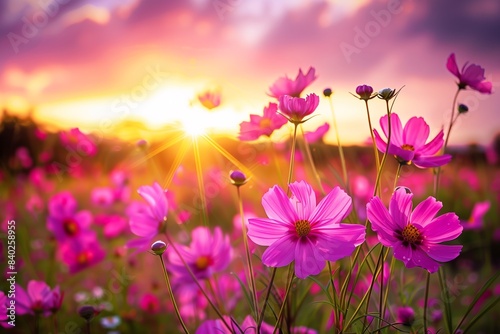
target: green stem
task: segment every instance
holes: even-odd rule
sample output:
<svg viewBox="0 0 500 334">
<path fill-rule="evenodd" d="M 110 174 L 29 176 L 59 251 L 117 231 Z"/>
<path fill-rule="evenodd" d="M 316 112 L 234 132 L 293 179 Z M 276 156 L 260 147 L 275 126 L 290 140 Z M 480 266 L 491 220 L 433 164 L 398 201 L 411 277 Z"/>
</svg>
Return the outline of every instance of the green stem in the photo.
<svg viewBox="0 0 500 334">
<path fill-rule="evenodd" d="M 293 281 L 294 275 L 292 272 L 293 268 L 292 264 L 290 264 L 288 270 L 288 274 L 289 278 L 286 289 L 285 294 L 278 316 L 275 327 L 273 333 L 274 334 L 280 326 L 281 320 L 283 313 L 287 300 L 288 295 Z"/>
<path fill-rule="evenodd" d="M 324 197 L 325 193 L 325 192 L 318 172 L 315 166 L 312 156 L 309 144 L 306 139 L 302 126 L 301 127 L 301 131 L 305 148 L 306 155 L 311 167 L 314 176 L 323 195 Z"/>
<path fill-rule="evenodd" d="M 391 112 L 389 107 L 389 103 L 386 99 L 386 104 L 388 120 L 388 127 L 387 142 L 387 146 L 381 161 L 380 168 L 377 174 L 377 176 L 374 191 L 374 197 L 377 193 L 377 189 L 379 192 L 379 196 L 380 194 L 380 182 L 382 173 L 384 168 L 388 153 L 390 145 L 392 133 L 391 118 Z"/>
<path fill-rule="evenodd" d="M 287 179 L 287 185 L 288 189 L 287 193 L 288 197 L 290 194 L 290 190 L 289 185 L 291 182 L 294 168 L 295 158 L 296 143 L 297 129 L 299 123 L 294 123 L 294 130 L 293 134 L 291 151 L 290 158 L 290 162 L 289 171 Z"/>
<path fill-rule="evenodd" d="M 430 282 L 430 274 L 431 273 L 427 272 L 426 279 L 426 284 L 424 302 L 423 318 L 424 326 L 424 333 L 427 333 L 427 315 L 428 301 Z"/>
<path fill-rule="evenodd" d="M 332 112 L 334 129 L 336 134 L 337 144 L 338 146 L 341 163 L 342 170 L 343 174 L 344 184 L 347 185 L 347 175 L 346 164 L 342 145 L 341 144 L 340 138 L 337 125 L 333 104 L 331 97 L 329 96 L 328 98 L 330 106 L 331 112 Z"/>
<path fill-rule="evenodd" d="M 257 333 L 260 333 L 260 329 L 264 318 L 265 312 L 268 302 L 270 296 L 270 292 L 272 288 L 276 273 L 277 269 L 278 268 L 273 268 L 270 280 L 268 286 L 268 287 L 264 301 L 263 307 L 260 314 L 257 325 Z"/>
<path fill-rule="evenodd" d="M 380 164 L 379 155 L 373 131 L 369 109 L 368 100 L 365 100 L 366 109 L 370 133 L 372 141 L 373 151 L 374 149 L 374 155 L 376 163 L 376 165 L 377 173 L 380 168 Z"/>
<path fill-rule="evenodd" d="M 253 306 L 256 320 L 259 314 L 259 309 L 256 286 L 255 279 L 254 271 L 249 248 L 247 232 L 247 228 L 245 222 L 244 216 L 243 205 L 240 190 L 240 186 L 237 186 L 237 193 L 239 206 L 239 210 L 241 219 L 241 227 L 242 231 L 245 250 L 248 270 L 249 279 L 248 280 L 250 283 L 252 291 L 253 302 Z"/>
<path fill-rule="evenodd" d="M 450 121 L 443 148 L 442 147 L 442 152 L 445 153 L 447 148 L 452 128 L 456 120 L 455 116 L 456 104 L 458 96 L 462 88 L 458 88 L 454 96 L 452 104 L 452 111 L 450 119 Z M 434 181 L 434 194 L 436 198 L 438 193 L 439 188 L 441 169 L 441 167 L 437 167 L 436 173 Z"/>
<path fill-rule="evenodd" d="M 402 168 L 403 165 L 400 163 L 399 162 L 397 169 L 394 182 L 393 191 L 396 189 L 397 185 L 400 175 Z"/>
<path fill-rule="evenodd" d="M 199 281 L 188 264 L 187 263 L 175 245 L 171 240 L 167 232 L 165 234 L 167 241 L 172 247 L 188 272 L 191 277 L 206 299 L 212 308 L 216 313 L 221 320 L 229 331 L 232 332 L 232 328 L 231 327 L 224 318 L 222 314 L 217 307 L 212 301 L 201 285 Z"/>
<path fill-rule="evenodd" d="M 159 255 L 160 260 L 163 271 L 164 276 L 168 292 L 173 305 L 177 317 L 183 329 L 186 334 L 189 334 L 189 331 L 186 326 L 183 320 L 176 302 L 175 299 L 166 268 L 164 262 L 162 255 Z"/>
</svg>

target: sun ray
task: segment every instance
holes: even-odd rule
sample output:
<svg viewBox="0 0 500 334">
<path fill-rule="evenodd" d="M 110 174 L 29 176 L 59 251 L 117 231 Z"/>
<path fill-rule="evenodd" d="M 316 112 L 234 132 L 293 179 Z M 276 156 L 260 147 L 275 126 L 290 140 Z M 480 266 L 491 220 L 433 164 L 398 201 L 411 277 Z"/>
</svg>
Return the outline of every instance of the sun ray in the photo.
<svg viewBox="0 0 500 334">
<path fill-rule="evenodd" d="M 190 142 L 186 140 L 182 142 L 182 143 L 175 158 L 163 183 L 163 187 L 164 189 L 168 189 L 179 166 L 182 162 L 188 150 Z"/>
<path fill-rule="evenodd" d="M 186 137 L 185 134 L 181 134 L 176 137 L 163 144 L 147 154 L 143 157 L 139 159 L 135 162 L 131 164 L 131 167 L 134 168 L 165 150 L 170 147 L 176 144 L 180 141 Z"/>
<path fill-rule="evenodd" d="M 201 200 L 203 221 L 205 226 L 209 226 L 208 225 L 207 204 L 205 191 L 202 170 L 201 163 L 201 159 L 199 149 L 198 138 L 193 136 L 192 141 L 194 149 L 195 164 L 200 196 Z"/>
</svg>

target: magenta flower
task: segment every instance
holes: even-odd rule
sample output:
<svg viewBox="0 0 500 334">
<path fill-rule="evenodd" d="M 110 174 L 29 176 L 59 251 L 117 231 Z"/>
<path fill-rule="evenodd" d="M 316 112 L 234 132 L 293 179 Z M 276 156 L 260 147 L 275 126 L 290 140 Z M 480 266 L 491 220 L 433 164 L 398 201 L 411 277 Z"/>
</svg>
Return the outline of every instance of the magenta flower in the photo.
<svg viewBox="0 0 500 334">
<path fill-rule="evenodd" d="M 5 328 L 9 328 L 13 327 L 6 322 L 11 321 L 11 320 L 8 315 L 9 313 L 8 307 L 11 307 L 10 302 L 6 295 L 5 295 L 3 291 L 0 291 L 0 326 L 4 327 Z M 15 318 L 15 311 L 12 311 L 12 315 L 13 321 Z"/>
<path fill-rule="evenodd" d="M 485 71 L 481 66 L 474 64 L 468 65 L 468 62 L 465 63 L 460 72 L 459 70 L 456 61 L 454 52 L 449 57 L 447 61 L 447 68 L 451 73 L 457 77 L 459 81 L 457 84 L 460 89 L 464 89 L 468 86 L 472 89 L 477 91 L 483 93 L 491 94 L 492 90 L 492 83 L 485 80 L 484 71 Z"/>
<path fill-rule="evenodd" d="M 195 276 L 199 279 L 205 279 L 211 277 L 214 273 L 222 271 L 226 269 L 230 263 L 232 256 L 232 250 L 228 234 L 224 235 L 220 227 L 215 227 L 213 235 L 207 227 L 197 227 L 191 233 L 192 238 L 189 246 L 177 245 L 177 249 L 184 260 L 190 267 Z M 178 278 L 183 277 L 191 281 L 193 280 L 178 254 L 174 250 L 169 250 L 168 255 L 169 263 L 167 267 Z"/>
<path fill-rule="evenodd" d="M 194 334 L 224 334 L 239 333 L 240 329 L 246 334 L 256 334 L 257 330 L 257 324 L 253 318 L 249 315 L 245 317 L 245 318 L 242 324 L 238 326 L 233 322 L 229 316 L 222 316 L 226 322 L 233 329 L 230 332 L 221 319 L 207 320 L 202 323 L 198 328 Z M 274 326 L 268 324 L 264 322 L 262 322 L 259 334 L 270 334 L 274 332 Z"/>
<path fill-rule="evenodd" d="M 304 117 L 309 115 L 315 111 L 319 103 L 319 97 L 313 93 L 306 96 L 306 98 L 293 97 L 289 95 L 284 95 L 279 98 L 279 108 L 282 114 L 292 123 L 297 124 L 305 122 Z"/>
<path fill-rule="evenodd" d="M 97 147 L 91 137 L 83 133 L 77 128 L 73 128 L 68 131 L 62 131 L 60 134 L 60 138 L 61 142 L 65 147 L 74 151 L 79 155 L 86 156 L 94 156 L 97 152 Z"/>
<path fill-rule="evenodd" d="M 311 66 L 305 76 L 300 68 L 299 72 L 295 80 L 290 80 L 287 76 L 278 78 L 270 88 L 270 92 L 269 96 L 274 97 L 278 99 L 284 95 L 288 95 L 294 97 L 300 97 L 300 95 L 306 87 L 310 85 L 317 77 L 315 74 L 315 69 Z"/>
<path fill-rule="evenodd" d="M 94 238 L 94 232 L 89 229 L 93 219 L 91 212 L 86 210 L 77 211 L 77 203 L 73 196 L 68 192 L 62 192 L 53 196 L 49 201 L 49 215 L 47 219 L 47 229 L 52 232 L 57 241 L 64 242 L 69 239 L 75 240 L 85 238 Z"/>
<path fill-rule="evenodd" d="M 55 294 L 45 282 L 41 281 L 32 280 L 28 282 L 27 289 L 25 290 L 20 286 L 16 284 L 16 310 L 19 315 L 28 314 L 43 314 L 45 317 L 51 314 L 54 307 L 54 303 L 59 302 L 60 294 Z M 60 288 L 56 287 L 55 291 L 58 292 Z M 53 299 L 55 298 L 59 299 L 56 301 Z"/>
<path fill-rule="evenodd" d="M 356 94 L 358 94 L 360 100 L 364 100 L 367 101 L 377 96 L 377 92 L 376 94 L 373 94 L 373 89 L 371 86 L 367 85 L 361 85 L 356 88 Z"/>
<path fill-rule="evenodd" d="M 397 308 L 397 322 L 402 324 L 406 326 L 411 326 L 415 320 L 415 312 L 412 307 L 408 306 L 402 306 Z"/>
<path fill-rule="evenodd" d="M 303 181 L 289 184 L 292 195 L 290 199 L 278 185 L 270 189 L 262 198 L 262 204 L 268 218 L 249 218 L 248 235 L 253 242 L 262 246 L 268 246 L 262 257 L 262 262 L 266 265 L 272 267 L 280 267 L 285 266 L 295 261 L 295 275 L 302 279 L 310 275 L 317 275 L 322 271 L 327 261 L 334 261 L 350 255 L 356 247 L 363 243 L 365 239 L 365 227 L 357 224 L 342 224 L 341 221 L 347 216 L 351 209 L 351 198 L 342 190 L 338 187 L 334 188 L 317 206 L 315 193 L 310 185 Z"/>
<path fill-rule="evenodd" d="M 484 215 L 489 211 L 490 207 L 490 201 L 480 202 L 475 204 L 472 210 L 470 217 L 467 221 L 461 221 L 462 227 L 463 225 L 464 230 L 475 230 L 482 229 L 483 225 Z"/>
<path fill-rule="evenodd" d="M 389 211 L 383 204 L 379 197 L 373 197 L 367 205 L 367 215 L 373 229 L 377 234 L 379 240 L 384 246 L 393 248 L 395 258 L 403 262 L 407 268 L 420 267 L 426 269 L 431 273 L 436 272 L 441 264 L 455 259 L 460 253 L 462 245 L 442 245 L 441 242 L 449 241 L 458 237 L 463 229 L 456 214 L 447 213 L 435 218 L 436 213 L 442 208 L 442 203 L 431 197 L 418 204 L 412 212 L 412 202 L 413 194 L 403 187 L 399 187 L 394 192 L 389 205 Z"/>
<path fill-rule="evenodd" d="M 318 127 L 315 131 L 307 132 L 305 134 L 305 138 L 308 143 L 316 143 L 314 142 L 322 141 L 324 136 L 329 130 L 330 129 L 330 125 L 326 122 L 324 124 Z"/>
<path fill-rule="evenodd" d="M 216 92 L 206 91 L 197 96 L 199 101 L 206 109 L 211 110 L 219 106 L 221 102 L 221 96 L 219 92 Z"/>
<path fill-rule="evenodd" d="M 132 233 L 142 238 L 128 242 L 128 247 L 137 247 L 141 249 L 150 245 L 151 241 L 159 231 L 160 225 L 166 221 L 168 209 L 168 202 L 166 192 L 158 183 L 154 183 L 153 186 L 143 186 L 139 187 L 138 192 L 147 203 L 147 205 L 139 202 L 135 202 L 129 205 L 127 209 L 127 214 L 130 218 L 129 223 Z"/>
<path fill-rule="evenodd" d="M 245 121 L 240 124 L 240 130 L 239 139 L 244 141 L 248 141 L 255 140 L 264 135 L 269 137 L 274 131 L 280 128 L 287 123 L 287 120 L 277 113 L 277 104 L 273 103 L 269 103 L 269 106 L 264 108 L 263 116 L 255 115 L 254 114 L 250 115 L 250 121 L 248 122 Z"/>
<path fill-rule="evenodd" d="M 94 205 L 98 206 L 107 207 L 114 203 L 115 198 L 115 194 L 113 189 L 109 187 L 97 187 L 92 190 L 91 195 L 91 200 Z"/>
<path fill-rule="evenodd" d="M 412 117 L 403 128 L 400 119 L 396 113 L 391 113 L 391 125 L 392 129 L 391 140 L 388 153 L 395 156 L 399 163 L 408 165 L 412 163 L 419 168 L 437 167 L 447 164 L 451 159 L 451 155 L 446 154 L 435 156 L 444 144 L 444 134 L 442 129 L 436 137 L 426 144 L 430 130 L 428 124 L 420 117 Z M 387 146 L 386 142 L 382 139 L 376 129 L 373 129 L 377 147 L 380 151 L 385 153 Z M 380 119 L 380 123 L 382 130 L 386 137 L 388 136 L 388 118 L 386 114 Z"/>
<path fill-rule="evenodd" d="M 81 240 L 80 242 L 74 242 L 68 241 L 61 244 L 58 249 L 58 259 L 67 265 L 71 274 L 75 273 L 92 266 L 102 261 L 105 257 L 105 251 L 104 251 L 96 238 L 92 239 Z"/>
</svg>

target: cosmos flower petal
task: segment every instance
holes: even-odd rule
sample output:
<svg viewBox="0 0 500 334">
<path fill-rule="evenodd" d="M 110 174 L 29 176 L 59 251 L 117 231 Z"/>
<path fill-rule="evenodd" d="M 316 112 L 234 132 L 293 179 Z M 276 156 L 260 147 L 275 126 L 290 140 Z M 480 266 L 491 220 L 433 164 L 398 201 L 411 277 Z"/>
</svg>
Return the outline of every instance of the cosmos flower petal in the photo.
<svg viewBox="0 0 500 334">
<path fill-rule="evenodd" d="M 481 93 L 491 94 L 492 92 L 492 82 L 487 81 L 483 81 L 481 82 L 476 84 L 471 88 L 473 88 Z"/>
<path fill-rule="evenodd" d="M 298 278 L 305 279 L 307 276 L 319 274 L 323 269 L 326 263 L 325 261 L 317 251 L 315 245 L 307 238 L 303 238 L 296 243 L 295 254 L 295 273 Z"/>
<path fill-rule="evenodd" d="M 437 243 L 452 240 L 458 237 L 462 232 L 463 228 L 461 225 L 457 215 L 453 213 L 446 213 L 436 218 L 423 229 L 422 232 L 425 236 L 427 242 L 433 243 Z"/>
<path fill-rule="evenodd" d="M 307 183 L 303 181 L 295 182 L 289 185 L 291 191 L 293 195 L 292 200 L 293 205 L 294 205 L 299 219 L 303 220 L 307 220 L 311 215 L 316 207 L 316 196 L 314 191 L 312 187 Z"/>
<path fill-rule="evenodd" d="M 407 144 L 413 146 L 415 150 L 418 150 L 419 148 L 424 146 L 429 136 L 430 131 L 429 127 L 422 117 L 411 117 L 405 125 L 403 132 L 403 144 Z"/>
<path fill-rule="evenodd" d="M 405 187 L 400 187 L 394 191 L 393 195 L 391 198 L 389 206 L 389 213 L 392 218 L 398 229 L 402 230 L 407 224 L 411 215 L 413 194 L 411 193 L 407 193 Z"/>
<path fill-rule="evenodd" d="M 398 146 L 402 146 L 404 144 L 403 139 L 403 129 L 401 121 L 396 113 L 391 113 L 391 129 L 392 127 L 391 136 L 391 144 Z M 383 132 L 387 138 L 389 133 L 388 129 L 389 127 L 388 120 L 388 116 L 384 115 L 380 120 L 380 124 Z"/>
<path fill-rule="evenodd" d="M 438 201 L 433 197 L 429 197 L 418 204 L 411 215 L 411 222 L 420 226 L 424 228 L 431 222 L 442 207 L 442 202 Z"/>
<path fill-rule="evenodd" d="M 388 211 L 378 197 L 373 197 L 367 205 L 367 217 L 371 224 L 372 230 L 376 232 L 379 240 L 384 246 L 392 246 L 393 243 L 397 242 L 397 240 L 394 236 L 394 231 L 400 229 L 399 225 L 395 224 L 393 220 Z"/>
<path fill-rule="evenodd" d="M 276 241 L 286 234 L 289 230 L 290 226 L 279 221 L 263 218 L 249 218 L 248 221 L 248 237 L 255 243 L 262 246 L 269 246 Z"/>
<path fill-rule="evenodd" d="M 393 254 L 395 258 L 401 261 L 405 264 L 405 266 L 409 267 L 408 265 L 409 263 L 412 258 L 412 251 L 411 247 L 403 245 L 401 242 L 399 242 L 393 246 L 393 250 L 394 250 Z"/>
<path fill-rule="evenodd" d="M 457 77 L 461 76 L 457 65 L 456 58 L 454 53 L 451 53 L 447 61 L 447 62 L 446 66 L 449 71 Z"/>
<path fill-rule="evenodd" d="M 436 156 L 421 156 L 414 158 L 412 162 L 416 167 L 423 168 L 428 168 L 437 167 L 445 165 L 451 161 L 452 157 L 451 155 L 447 154 L 442 154 L 444 155 Z"/>
<path fill-rule="evenodd" d="M 444 144 L 444 133 L 442 129 L 436 136 L 433 140 L 426 144 L 417 151 L 421 155 L 431 156 L 439 152 L 439 151 L 442 147 Z"/>
<path fill-rule="evenodd" d="M 375 138 L 375 142 L 378 150 L 382 152 L 385 152 L 387 148 L 387 144 L 386 143 L 381 137 L 376 129 L 373 129 L 374 136 Z"/>
<path fill-rule="evenodd" d="M 459 256 L 463 246 L 461 245 L 449 245 L 435 244 L 427 246 L 426 251 L 431 258 L 437 261 L 441 262 L 445 262 L 453 260 Z"/>
<path fill-rule="evenodd" d="M 294 260 L 295 256 L 295 250 L 297 241 L 295 236 L 290 235 L 286 235 L 281 238 L 269 246 L 263 254 L 262 258 L 262 262 L 266 265 L 272 267 L 280 267 L 285 266 L 289 264 Z"/>
<path fill-rule="evenodd" d="M 262 204 L 267 215 L 271 219 L 283 222 L 287 222 L 291 224 L 298 220 L 297 214 L 291 204 L 290 200 L 279 186 L 274 186 L 263 196 L 262 200 Z"/>
<path fill-rule="evenodd" d="M 436 272 L 439 269 L 440 263 L 439 263 L 433 259 L 425 252 L 420 248 L 417 248 L 412 252 L 411 259 L 408 263 L 407 266 L 409 268 L 417 266 L 425 269 L 432 273 Z"/>
<path fill-rule="evenodd" d="M 339 223 L 350 213 L 352 200 L 350 196 L 343 190 L 337 186 L 326 196 L 322 199 L 313 212 L 309 219 L 309 220 L 314 227 L 318 227 L 324 224 Z"/>
<path fill-rule="evenodd" d="M 353 224 L 340 224 L 334 226 L 335 233 L 327 234 L 329 233 L 313 234 L 316 238 L 317 242 L 316 246 L 317 252 L 321 254 L 324 259 L 331 261 L 335 261 L 347 256 L 350 256 L 357 246 L 361 245 L 365 240 L 365 233 L 366 229 L 363 225 Z M 326 230 L 322 229 L 323 233 Z"/>
</svg>

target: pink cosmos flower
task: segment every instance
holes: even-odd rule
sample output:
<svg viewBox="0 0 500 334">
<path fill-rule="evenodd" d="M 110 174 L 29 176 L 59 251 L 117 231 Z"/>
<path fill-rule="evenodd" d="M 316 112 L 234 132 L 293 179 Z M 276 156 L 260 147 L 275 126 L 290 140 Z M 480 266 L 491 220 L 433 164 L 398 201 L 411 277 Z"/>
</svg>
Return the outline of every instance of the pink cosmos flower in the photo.
<svg viewBox="0 0 500 334">
<path fill-rule="evenodd" d="M 182 257 L 190 267 L 195 276 L 199 279 L 205 279 L 211 277 L 213 273 L 225 270 L 228 266 L 232 257 L 232 250 L 229 237 L 228 235 L 224 235 L 220 227 L 215 227 L 213 235 L 207 227 L 197 227 L 191 233 L 191 242 L 189 246 L 177 245 L 177 249 Z M 174 276 L 180 277 L 184 277 L 188 280 L 193 281 L 188 271 L 185 267 L 181 259 L 174 250 L 169 250 L 168 255 L 169 263 L 167 267 L 172 271 Z"/>
<path fill-rule="evenodd" d="M 342 224 L 341 221 L 347 216 L 351 209 L 351 198 L 337 186 L 317 205 L 315 193 L 310 185 L 302 180 L 289 185 L 293 197 L 288 198 L 283 190 L 277 185 L 270 189 L 262 198 L 262 204 L 268 218 L 249 218 L 248 235 L 252 241 L 261 246 L 268 246 L 262 257 L 262 262 L 266 265 L 272 267 L 280 267 L 285 266 L 295 261 L 295 275 L 302 279 L 310 275 L 317 275 L 322 271 L 327 261 L 334 261 L 350 255 L 356 247 L 363 243 L 365 239 L 365 227 L 357 224 Z"/>
<path fill-rule="evenodd" d="M 25 147 L 20 147 L 16 150 L 15 155 L 22 168 L 28 169 L 29 168 L 33 165 L 33 161 L 30 154 L 29 150 Z"/>
<path fill-rule="evenodd" d="M 141 309 L 149 314 L 155 314 L 159 313 L 160 309 L 160 302 L 157 296 L 153 294 L 149 293 L 145 293 L 142 297 L 139 302 L 139 305 Z"/>
<path fill-rule="evenodd" d="M 403 128 L 399 117 L 396 113 L 391 113 L 391 125 L 392 129 L 391 140 L 388 153 L 395 156 L 399 163 L 408 165 L 412 163 L 416 166 L 420 168 L 438 167 L 447 164 L 451 159 L 451 155 L 445 154 L 438 156 L 434 156 L 444 144 L 444 134 L 442 129 L 436 137 L 426 144 L 430 130 L 428 124 L 420 117 L 412 117 Z M 374 133 L 377 147 L 381 152 L 385 153 L 387 145 L 375 128 Z M 380 123 L 382 130 L 386 137 L 388 136 L 388 118 L 386 114 L 380 119 Z"/>
<path fill-rule="evenodd" d="M 5 328 L 11 328 L 12 326 L 7 323 L 10 319 L 8 316 L 9 312 L 7 308 L 10 307 L 10 302 L 6 295 L 5 295 L 3 291 L 0 291 L 0 325 Z"/>
<path fill-rule="evenodd" d="M 305 134 L 305 138 L 308 143 L 314 143 L 322 140 L 325 134 L 329 131 L 330 127 L 330 126 L 326 121 L 324 124 L 318 127 L 315 131 L 307 132 Z"/>
<path fill-rule="evenodd" d="M 147 205 L 139 202 L 132 203 L 127 209 L 127 214 L 130 218 L 129 223 L 132 233 L 142 238 L 128 242 L 128 247 L 137 247 L 142 248 L 147 247 L 151 244 L 151 240 L 156 236 L 160 228 L 160 225 L 166 221 L 168 209 L 168 202 L 166 192 L 156 181 L 152 186 L 143 186 L 139 187 L 138 192 L 147 203 Z"/>
<path fill-rule="evenodd" d="M 455 53 L 451 53 L 447 61 L 447 68 L 451 73 L 457 77 L 459 81 L 457 84 L 460 89 L 464 89 L 468 86 L 472 89 L 477 91 L 481 93 L 491 94 L 492 90 L 492 83 L 485 80 L 484 72 L 484 68 L 478 65 L 465 63 L 461 71 L 459 71 L 455 57 Z"/>
<path fill-rule="evenodd" d="M 55 305 L 59 303 L 61 296 L 60 297 L 59 287 L 56 287 L 53 292 L 46 282 L 40 281 L 32 280 L 28 282 L 27 289 L 25 290 L 19 285 L 16 284 L 16 310 L 19 315 L 28 314 L 43 314 L 45 317 L 51 314 Z"/>
<path fill-rule="evenodd" d="M 315 69 L 311 66 L 305 76 L 300 68 L 299 72 L 295 80 L 290 80 L 287 76 L 278 78 L 269 89 L 270 91 L 269 95 L 278 99 L 284 95 L 288 95 L 294 97 L 300 97 L 300 95 L 306 87 L 310 85 L 317 77 L 315 74 Z"/>
<path fill-rule="evenodd" d="M 273 103 L 269 103 L 268 107 L 264 107 L 263 116 L 255 115 L 254 114 L 250 115 L 250 122 L 243 121 L 245 122 L 240 123 L 240 130 L 239 139 L 244 141 L 248 141 L 255 140 L 264 135 L 269 137 L 274 131 L 280 128 L 287 123 L 287 120 L 279 114 L 277 112 L 277 104 Z"/>
<path fill-rule="evenodd" d="M 490 202 L 488 201 L 483 201 L 485 202 L 480 202 L 475 204 L 472 210 L 470 217 L 467 221 L 461 221 L 462 227 L 463 225 L 464 230 L 477 230 L 482 228 L 483 226 L 483 221 L 485 214 L 489 211 L 490 207 Z"/>
<path fill-rule="evenodd" d="M 94 232 L 89 229 L 93 219 L 91 212 L 86 210 L 77 211 L 77 203 L 71 193 L 64 191 L 53 196 L 49 201 L 49 215 L 47 219 L 47 229 L 52 232 L 54 236 L 59 242 L 63 242 L 69 239 L 94 238 Z"/>
<path fill-rule="evenodd" d="M 393 248 L 395 258 L 403 262 L 407 268 L 422 267 L 432 273 L 436 272 L 441 264 L 455 259 L 460 253 L 462 245 L 442 245 L 441 242 L 449 241 L 458 237 L 463 229 L 456 214 L 447 213 L 435 218 L 436 213 L 442 208 L 442 203 L 431 197 L 418 204 L 412 212 L 412 201 L 413 195 L 407 188 L 398 187 L 393 194 L 389 206 L 389 210 L 383 205 L 380 197 L 373 197 L 367 205 L 367 216 L 382 245 Z"/>
<path fill-rule="evenodd" d="M 113 189 L 109 187 L 97 187 L 92 190 L 91 195 L 91 200 L 94 205 L 98 206 L 107 207 L 113 204 L 115 198 L 115 194 Z"/>
<path fill-rule="evenodd" d="M 97 152 L 97 147 L 91 137 L 83 133 L 77 128 L 73 128 L 68 131 L 62 131 L 60 134 L 60 139 L 62 144 L 67 148 L 69 148 L 74 151 L 80 155 L 87 156 L 94 156 Z"/>
<path fill-rule="evenodd" d="M 199 101 L 206 109 L 211 110 L 219 106 L 221 101 L 221 96 L 219 92 L 215 92 L 207 91 L 200 94 L 197 96 Z"/>
<path fill-rule="evenodd" d="M 279 108 L 282 114 L 292 123 L 297 124 L 305 122 L 303 119 L 304 117 L 309 115 L 315 111 L 319 103 L 319 97 L 313 93 L 306 96 L 306 98 L 293 97 L 289 95 L 284 95 L 279 98 Z"/>
<path fill-rule="evenodd" d="M 397 308 L 397 322 L 402 324 L 406 326 L 411 326 L 415 320 L 415 312 L 412 307 L 408 306 L 402 306 Z"/>
<path fill-rule="evenodd" d="M 71 274 L 75 273 L 92 266 L 98 263 L 104 259 L 106 254 L 96 238 L 91 239 L 87 239 L 76 242 L 68 241 L 61 244 L 58 249 L 58 259 L 67 265 Z"/>
</svg>

